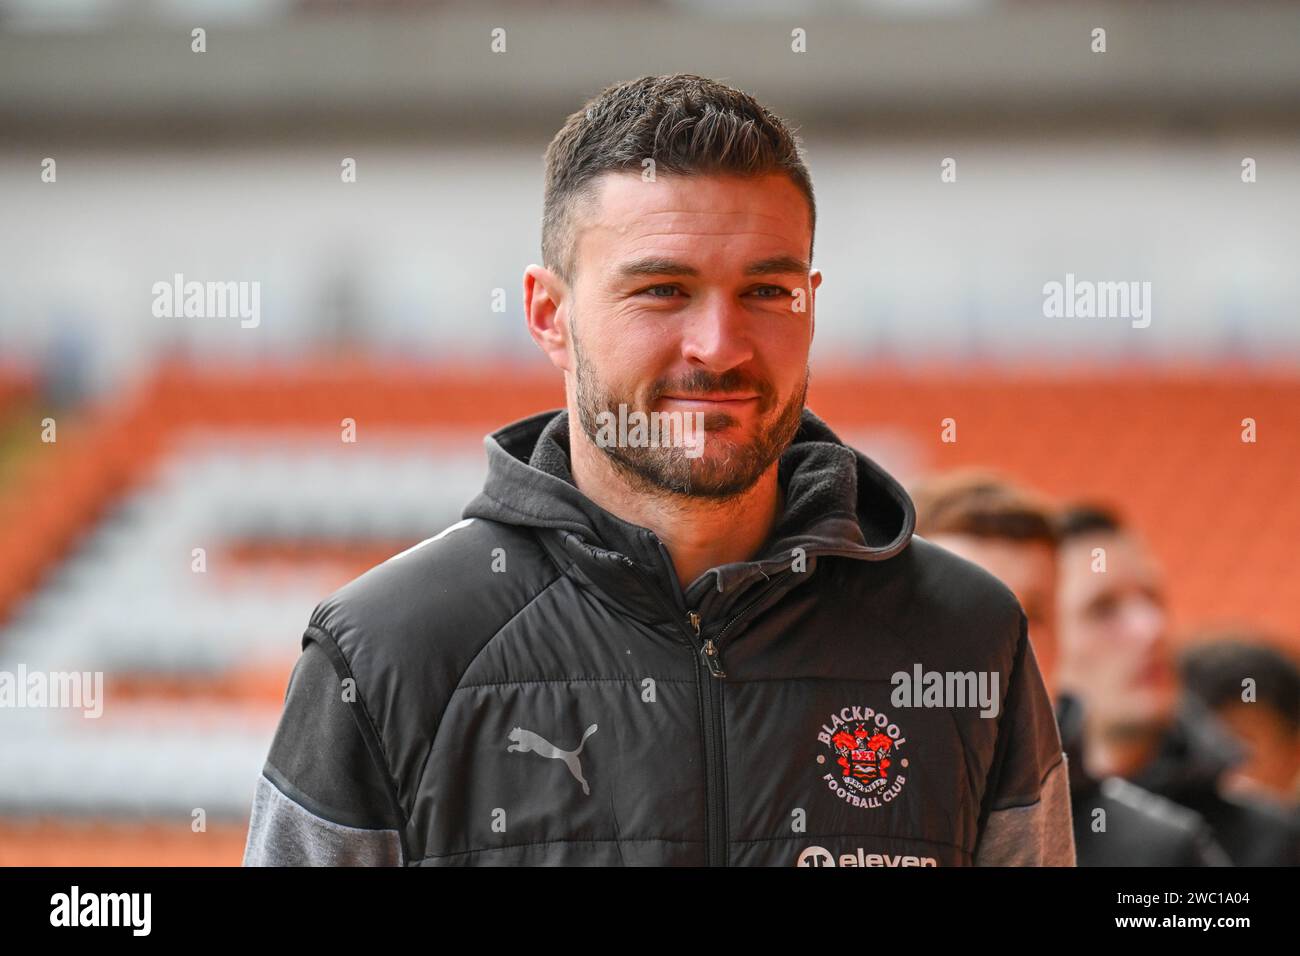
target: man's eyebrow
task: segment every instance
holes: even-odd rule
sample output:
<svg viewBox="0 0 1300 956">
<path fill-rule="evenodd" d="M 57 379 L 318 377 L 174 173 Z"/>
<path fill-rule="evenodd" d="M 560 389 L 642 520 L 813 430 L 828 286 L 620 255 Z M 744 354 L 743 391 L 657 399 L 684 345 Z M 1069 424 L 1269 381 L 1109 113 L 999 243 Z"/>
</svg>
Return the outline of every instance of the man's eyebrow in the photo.
<svg viewBox="0 0 1300 956">
<path fill-rule="evenodd" d="M 670 275 L 678 275 L 699 276 L 699 270 L 689 265 L 668 257 L 656 256 L 649 256 L 638 259 L 632 260 L 621 265 L 616 269 L 615 274 L 617 278 L 629 278 L 641 276 Z"/>
<path fill-rule="evenodd" d="M 615 271 L 616 278 L 629 278 L 641 276 L 672 275 L 699 276 L 699 269 L 671 257 L 650 256 L 630 261 L 619 266 Z M 750 276 L 777 274 L 794 274 L 806 276 L 810 271 L 809 263 L 795 256 L 787 255 L 778 255 L 748 263 L 743 274 Z"/>
<path fill-rule="evenodd" d="M 794 274 L 806 276 L 810 273 L 810 267 L 807 262 L 795 256 L 787 255 L 778 255 L 750 263 L 745 270 L 745 275 L 788 274 Z"/>
</svg>

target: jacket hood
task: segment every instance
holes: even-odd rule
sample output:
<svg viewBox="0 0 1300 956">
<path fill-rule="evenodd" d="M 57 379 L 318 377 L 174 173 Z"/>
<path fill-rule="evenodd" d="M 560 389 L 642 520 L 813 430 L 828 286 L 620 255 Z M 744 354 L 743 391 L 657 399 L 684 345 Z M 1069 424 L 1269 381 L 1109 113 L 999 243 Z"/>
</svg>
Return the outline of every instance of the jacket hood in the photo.
<svg viewBox="0 0 1300 956">
<path fill-rule="evenodd" d="M 797 548 L 802 548 L 810 571 L 817 556 L 833 555 L 872 561 L 889 560 L 907 547 L 915 527 L 913 503 L 899 483 L 866 456 L 843 443 L 821 419 L 805 407 L 796 436 L 779 458 L 778 479 L 784 492 L 784 512 L 754 559 L 713 568 L 682 591 L 663 543 L 652 531 L 624 520 L 600 507 L 577 488 L 570 469 L 568 411 L 552 410 L 522 419 L 484 437 L 489 471 L 482 492 L 468 504 L 461 515 L 537 529 L 544 544 L 557 545 L 577 568 L 566 569 L 607 593 L 618 592 L 625 607 L 634 580 L 660 605 L 660 613 L 633 599 L 637 616 L 660 617 L 664 600 L 669 597 L 681 613 L 709 602 L 718 611 L 754 583 L 791 568 Z M 730 598 L 720 604 L 709 592 Z"/>
</svg>

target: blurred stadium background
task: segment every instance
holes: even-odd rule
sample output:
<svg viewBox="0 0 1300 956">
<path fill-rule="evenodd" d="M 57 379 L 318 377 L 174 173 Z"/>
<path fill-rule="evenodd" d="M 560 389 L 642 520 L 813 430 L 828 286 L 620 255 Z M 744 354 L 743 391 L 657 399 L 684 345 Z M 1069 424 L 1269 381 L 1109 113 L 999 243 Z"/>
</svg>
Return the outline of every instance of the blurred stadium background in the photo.
<svg viewBox="0 0 1300 956">
<path fill-rule="evenodd" d="M 560 380 L 523 329 L 521 271 L 539 257 L 543 149 L 564 118 L 607 84 L 647 73 L 692 71 L 740 85 L 800 128 L 819 201 L 815 265 L 823 271 L 809 406 L 904 481 L 956 465 L 987 464 L 1053 495 L 1115 501 L 1150 538 L 1167 569 L 1178 634 L 1211 623 L 1247 624 L 1300 647 L 1300 269 L 1300 7 L 1291 3 L 1071 3 L 928 0 L 797 2 L 444 3 L 193 0 L 6 0 L 0 8 L 0 669 L 104 671 L 104 716 L 52 710 L 0 710 L 0 863 L 238 864 L 253 790 L 311 608 L 350 577 L 455 521 L 484 474 L 482 435 L 511 420 L 564 402 Z M 1152 321 L 1044 318 L 1042 286 L 1065 277 L 1152 283 Z M 154 317 L 152 285 L 179 273 L 188 279 L 261 282 L 261 321 Z M 957 183 L 939 183 L 943 158 L 957 159 Z M 1107 53 L 1089 51 L 1095 26 L 1107 29 Z M 808 53 L 790 52 L 793 28 L 806 29 Z M 955 445 L 938 440 L 947 417 L 959 422 Z M 191 52 L 192 28 L 206 29 L 207 52 Z M 1240 441 L 1246 417 L 1259 423 L 1256 444 Z M 1258 182 L 1242 183 L 1243 158 L 1257 161 Z M 490 52 L 495 27 L 505 28 L 506 53 Z M 356 160 L 357 182 L 341 182 L 343 159 Z M 41 181 L 44 159 L 56 160 L 57 182 Z M 341 421 L 351 418 L 358 441 L 341 442 Z"/>
</svg>

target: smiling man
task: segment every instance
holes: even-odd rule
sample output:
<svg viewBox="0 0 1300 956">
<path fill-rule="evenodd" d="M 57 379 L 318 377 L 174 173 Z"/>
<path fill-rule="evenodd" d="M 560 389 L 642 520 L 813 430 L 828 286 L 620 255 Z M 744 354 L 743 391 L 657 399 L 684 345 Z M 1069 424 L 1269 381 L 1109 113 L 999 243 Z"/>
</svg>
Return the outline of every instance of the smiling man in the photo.
<svg viewBox="0 0 1300 956">
<path fill-rule="evenodd" d="M 594 191 L 594 207 L 578 198 L 573 209 L 554 213 L 561 236 L 584 224 L 566 263 L 556 271 L 533 265 L 526 271 L 524 292 L 530 332 L 553 363 L 566 372 L 566 396 L 589 440 L 571 445 L 572 473 L 579 488 L 598 506 L 660 534 L 684 586 L 712 567 L 752 556 L 779 515 L 779 488 L 774 464 L 800 427 L 809 377 L 808 354 L 813 332 L 812 297 L 822 274 L 810 270 L 811 232 L 809 199 L 787 174 L 684 176 L 666 162 L 650 183 L 638 173 L 604 176 Z M 676 447 L 598 447 L 596 416 L 621 406 L 661 413 L 701 415 L 706 431 L 701 455 L 691 457 Z M 592 315 L 593 335 L 585 336 L 576 303 Z M 591 263 L 579 274 L 576 262 Z"/>
<path fill-rule="evenodd" d="M 427 865 L 1074 865 L 1069 800 L 1059 735 L 1016 599 L 996 578 L 913 535 L 914 507 L 898 483 L 805 408 L 819 272 L 812 269 L 815 197 L 796 139 L 783 122 L 740 90 L 684 73 L 614 85 L 571 116 L 547 149 L 542 261 L 523 276 L 528 332 L 565 379 L 566 407 L 517 421 L 486 437 L 489 477 L 458 523 L 359 577 L 315 608 L 256 797 L 244 862 Z M 997 708 L 934 699 L 891 703 L 892 675 L 916 669 L 996 677 Z M 608 421 L 629 414 L 699 419 L 703 444 L 653 440 L 638 428 L 610 442 Z"/>
</svg>

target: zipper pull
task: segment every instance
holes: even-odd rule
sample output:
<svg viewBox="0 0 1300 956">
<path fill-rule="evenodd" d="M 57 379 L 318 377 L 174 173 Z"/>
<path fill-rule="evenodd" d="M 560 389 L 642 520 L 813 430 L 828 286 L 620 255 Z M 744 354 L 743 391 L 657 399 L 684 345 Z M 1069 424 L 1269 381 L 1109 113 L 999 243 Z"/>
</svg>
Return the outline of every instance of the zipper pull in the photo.
<svg viewBox="0 0 1300 956">
<path fill-rule="evenodd" d="M 714 640 L 711 638 L 703 641 L 701 652 L 712 676 L 716 678 L 725 678 L 725 672 L 721 669 L 720 649 Z M 697 637 L 701 637 L 700 616 L 696 611 L 689 611 L 688 617 Z"/>
</svg>

